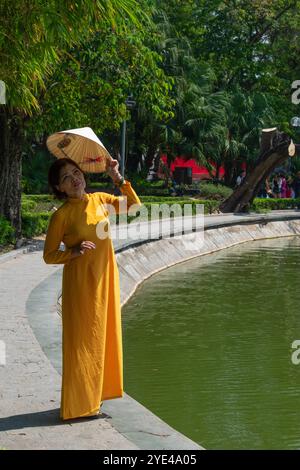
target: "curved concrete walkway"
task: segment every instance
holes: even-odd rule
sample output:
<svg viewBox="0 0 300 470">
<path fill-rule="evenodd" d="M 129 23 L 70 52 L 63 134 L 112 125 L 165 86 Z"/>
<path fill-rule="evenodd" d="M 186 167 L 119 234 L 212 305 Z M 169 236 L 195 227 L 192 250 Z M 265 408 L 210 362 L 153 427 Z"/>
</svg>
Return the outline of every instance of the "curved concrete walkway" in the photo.
<svg viewBox="0 0 300 470">
<path fill-rule="evenodd" d="M 122 399 L 106 401 L 102 410 L 112 417 L 96 420 L 79 420 L 71 423 L 62 423 L 59 419 L 60 387 L 60 361 L 57 353 L 60 349 L 59 318 L 55 312 L 56 308 L 57 293 L 60 286 L 61 266 L 44 264 L 41 254 L 42 243 L 36 242 L 35 246 L 13 251 L 0 257 L 0 291 L 1 295 L 0 356 L 0 447 L 10 449 L 177 449 L 200 449 L 201 447 L 173 429 L 127 395 Z M 278 211 L 266 216 L 252 215 L 225 215 L 205 217 L 205 227 L 208 232 L 219 232 L 219 239 L 225 239 L 218 229 L 242 224 L 247 226 L 243 233 L 250 232 L 249 225 L 253 225 L 260 238 L 275 236 L 289 236 L 300 233 L 300 213 L 296 211 Z M 130 269 L 130 262 L 137 247 L 143 245 L 142 241 L 129 247 L 119 246 L 119 256 L 126 256 L 127 265 L 120 268 L 123 302 L 132 294 L 141 279 L 134 270 Z M 159 263 L 154 260 L 152 271 L 144 272 L 142 279 L 167 266 L 184 260 L 182 256 L 175 256 L 179 245 L 168 243 L 174 247 L 171 261 L 166 257 Z M 151 245 L 159 243 L 161 249 L 165 250 L 165 240 L 144 243 L 140 261 L 142 270 L 143 259 L 151 253 Z M 228 234 L 227 247 L 246 240 L 246 236 L 239 242 L 237 227 Z M 210 248 L 204 247 L 203 254 L 223 248 L 211 240 L 208 244 Z M 195 252 L 185 259 L 202 254 Z M 295 222 L 281 224 L 279 220 Z M 269 225 L 273 230 L 265 229 Z M 255 239 L 250 233 L 250 239 Z"/>
</svg>

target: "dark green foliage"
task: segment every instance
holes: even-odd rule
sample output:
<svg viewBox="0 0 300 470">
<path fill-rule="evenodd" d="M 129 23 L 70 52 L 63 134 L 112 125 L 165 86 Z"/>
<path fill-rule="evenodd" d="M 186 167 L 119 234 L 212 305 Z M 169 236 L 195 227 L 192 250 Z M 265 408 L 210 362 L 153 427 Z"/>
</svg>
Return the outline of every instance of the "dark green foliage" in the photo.
<svg viewBox="0 0 300 470">
<path fill-rule="evenodd" d="M 0 246 L 3 245 L 10 244 L 15 242 L 14 234 L 14 230 L 9 221 L 3 217 L 1 215 L 0 217 Z"/>
<path fill-rule="evenodd" d="M 51 214 L 50 212 L 42 212 L 38 213 L 22 212 L 22 233 L 23 237 L 27 238 L 31 238 L 35 236 L 41 235 L 41 234 L 46 232 Z"/>
<path fill-rule="evenodd" d="M 47 177 L 49 168 L 54 159 L 50 157 L 48 152 L 45 150 L 39 150 L 35 152 L 32 150 L 23 156 L 22 177 L 22 191 L 27 194 L 35 194 L 46 193 L 48 190 L 48 184 Z"/>
<path fill-rule="evenodd" d="M 289 198 L 285 199 L 275 198 L 255 198 L 251 206 L 251 210 L 254 210 L 255 212 L 277 210 L 283 210 L 294 209 L 300 207 L 300 198 L 293 198 L 295 199 Z"/>
</svg>

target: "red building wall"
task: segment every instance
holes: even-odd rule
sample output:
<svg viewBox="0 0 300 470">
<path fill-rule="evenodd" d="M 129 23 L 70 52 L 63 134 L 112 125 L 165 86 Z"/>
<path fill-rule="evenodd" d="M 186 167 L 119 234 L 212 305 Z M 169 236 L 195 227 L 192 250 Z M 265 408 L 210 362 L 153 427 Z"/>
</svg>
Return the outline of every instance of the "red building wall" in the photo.
<svg viewBox="0 0 300 470">
<path fill-rule="evenodd" d="M 178 156 L 177 156 L 170 166 L 171 173 L 173 173 L 174 169 L 177 167 L 191 167 L 192 169 L 192 176 L 193 180 L 198 180 L 207 178 L 211 178 L 209 173 L 207 169 L 203 166 L 199 166 L 195 160 L 193 159 L 186 160 L 184 157 Z M 161 156 L 161 161 L 165 164 L 167 164 L 167 158 L 166 154 Z M 221 178 L 223 177 L 225 172 L 223 167 L 221 167 L 219 173 L 219 177 Z M 215 176 L 215 171 L 214 174 Z"/>
</svg>

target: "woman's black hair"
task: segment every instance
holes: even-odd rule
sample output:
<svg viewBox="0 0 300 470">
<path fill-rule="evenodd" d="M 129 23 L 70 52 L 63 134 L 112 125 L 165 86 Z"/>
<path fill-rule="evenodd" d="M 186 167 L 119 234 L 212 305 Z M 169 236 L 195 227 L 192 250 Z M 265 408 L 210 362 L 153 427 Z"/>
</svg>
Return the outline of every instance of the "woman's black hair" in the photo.
<svg viewBox="0 0 300 470">
<path fill-rule="evenodd" d="M 56 160 L 55 160 L 50 167 L 48 173 L 48 180 L 49 188 L 54 195 L 57 199 L 62 200 L 67 198 L 67 194 L 64 192 L 59 191 L 56 187 L 59 183 L 60 172 L 62 168 L 66 166 L 68 164 L 70 164 L 74 166 L 80 170 L 84 177 L 84 178 L 86 182 L 85 174 L 75 161 L 69 158 L 60 158 Z"/>
</svg>

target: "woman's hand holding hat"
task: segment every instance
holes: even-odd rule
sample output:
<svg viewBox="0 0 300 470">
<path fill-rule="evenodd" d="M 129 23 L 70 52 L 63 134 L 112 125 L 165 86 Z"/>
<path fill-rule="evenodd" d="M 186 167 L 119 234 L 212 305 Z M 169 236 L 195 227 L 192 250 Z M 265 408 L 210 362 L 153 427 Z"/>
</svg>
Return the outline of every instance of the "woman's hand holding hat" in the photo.
<svg viewBox="0 0 300 470">
<path fill-rule="evenodd" d="M 111 177 L 114 183 L 114 184 L 119 185 L 123 180 L 123 178 L 119 171 L 119 164 L 117 160 L 115 159 L 113 159 L 108 162 L 108 166 L 106 170 L 107 174 Z"/>
</svg>

